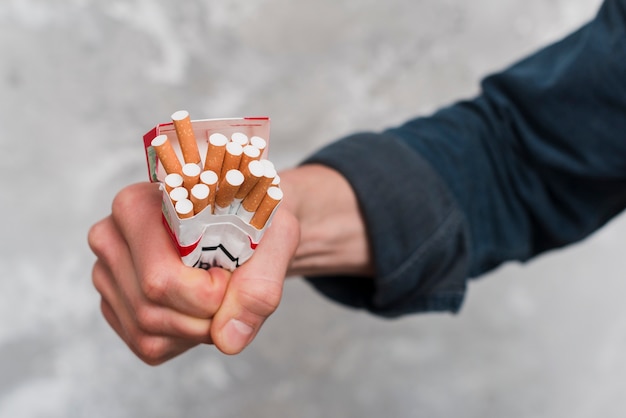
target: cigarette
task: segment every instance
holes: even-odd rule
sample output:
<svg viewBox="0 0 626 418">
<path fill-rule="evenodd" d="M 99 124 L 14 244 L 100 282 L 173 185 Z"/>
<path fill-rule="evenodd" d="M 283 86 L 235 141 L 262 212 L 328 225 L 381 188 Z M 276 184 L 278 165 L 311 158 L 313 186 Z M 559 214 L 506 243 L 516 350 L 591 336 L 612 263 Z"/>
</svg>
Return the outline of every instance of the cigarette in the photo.
<svg viewBox="0 0 626 418">
<path fill-rule="evenodd" d="M 171 118 L 172 118 L 185 163 L 191 163 L 200 164 L 201 160 L 191 122 L 190 117 L 188 112 L 183 109 L 172 114 Z"/>
<path fill-rule="evenodd" d="M 250 138 L 250 145 L 251 145 L 259 149 L 262 154 L 263 152 L 267 146 L 267 141 L 261 137 L 257 136 L 254 136 Z"/>
<path fill-rule="evenodd" d="M 281 180 L 279 175 L 277 174 L 271 184 L 273 186 L 279 186 L 280 184 L 280 180 Z"/>
<path fill-rule="evenodd" d="M 169 194 L 173 189 L 177 187 L 181 187 L 183 184 L 183 178 L 180 174 L 176 173 L 171 173 L 173 174 L 169 174 L 165 177 L 163 182 L 165 186 L 166 192 Z"/>
<path fill-rule="evenodd" d="M 200 183 L 193 186 L 190 193 L 191 194 L 190 199 L 193 204 L 194 214 L 198 214 L 208 206 L 209 200 L 210 190 L 208 185 Z"/>
<path fill-rule="evenodd" d="M 229 142 L 226 146 L 226 150 L 222 167 L 220 174 L 220 179 L 224 178 L 227 172 L 231 170 L 238 170 L 243 150 L 242 146 L 235 142 Z"/>
<path fill-rule="evenodd" d="M 264 228 L 270 216 L 283 197 L 283 193 L 281 189 L 277 187 L 270 187 L 255 213 L 250 221 L 250 225 L 260 230 Z"/>
<path fill-rule="evenodd" d="M 263 199 L 267 191 L 277 174 L 273 164 L 268 160 L 261 160 L 263 167 L 264 173 L 257 183 L 243 200 L 242 205 L 243 209 L 249 212 L 255 212 Z"/>
<path fill-rule="evenodd" d="M 210 191 L 209 194 L 209 198 L 208 205 L 213 207 L 217 188 L 218 178 L 217 174 L 211 170 L 207 170 L 202 172 L 200 176 L 200 182 L 207 185 Z"/>
<path fill-rule="evenodd" d="M 242 147 L 248 144 L 249 142 L 248 136 L 243 133 L 240 132 L 236 132 L 231 135 L 231 141 L 235 142 L 242 146 Z"/>
<path fill-rule="evenodd" d="M 175 204 L 179 201 L 186 199 L 189 197 L 189 191 L 184 187 L 177 187 L 172 190 L 169 194 L 169 196 L 173 203 Z"/>
<path fill-rule="evenodd" d="M 244 176 L 244 181 L 235 196 L 236 199 L 243 199 L 252 189 L 257 183 L 264 173 L 264 168 L 262 162 L 255 160 L 251 160 L 248 165 L 244 167 L 241 171 Z"/>
<path fill-rule="evenodd" d="M 245 179 L 243 175 L 239 170 L 229 170 L 219 184 L 215 199 L 215 212 L 219 214 L 227 213 L 229 206 L 234 199 L 235 195 Z"/>
<path fill-rule="evenodd" d="M 175 207 L 176 212 L 179 218 L 183 219 L 192 217 L 194 214 L 194 206 L 192 202 L 188 199 L 183 199 L 176 202 Z"/>
<path fill-rule="evenodd" d="M 228 142 L 228 138 L 224 135 L 220 133 L 214 133 L 209 136 L 208 143 L 208 147 L 205 160 L 204 170 L 208 171 L 209 170 L 217 173 L 221 173 L 222 166 L 226 149 L 225 148 Z"/>
<path fill-rule="evenodd" d="M 166 135 L 162 134 L 157 136 L 151 141 L 151 145 L 155 150 L 160 161 L 167 174 L 177 173 L 178 174 L 182 174 L 182 166 L 173 148 L 171 143 Z"/>
<path fill-rule="evenodd" d="M 199 182 L 200 175 L 201 173 L 201 169 L 199 165 L 192 163 L 188 163 L 183 166 L 182 170 L 182 174 L 184 187 L 190 190 Z"/>
<path fill-rule="evenodd" d="M 245 167 L 247 167 L 250 161 L 260 159 L 261 153 L 259 149 L 251 145 L 247 145 L 243 147 L 239 168 L 240 172 Z"/>
</svg>

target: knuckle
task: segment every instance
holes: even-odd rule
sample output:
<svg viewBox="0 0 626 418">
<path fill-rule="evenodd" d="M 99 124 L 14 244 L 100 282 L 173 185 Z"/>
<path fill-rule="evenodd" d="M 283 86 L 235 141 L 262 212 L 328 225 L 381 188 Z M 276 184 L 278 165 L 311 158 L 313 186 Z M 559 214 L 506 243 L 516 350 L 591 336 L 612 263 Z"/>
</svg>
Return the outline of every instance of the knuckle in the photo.
<svg viewBox="0 0 626 418">
<path fill-rule="evenodd" d="M 126 187 L 117 193 L 113 199 L 111 208 L 112 212 L 112 216 L 116 219 L 122 218 L 126 212 L 135 205 L 135 195 L 132 191 L 132 187 Z"/>
<path fill-rule="evenodd" d="M 135 310 L 135 320 L 139 329 L 144 332 L 149 333 L 153 332 L 157 332 L 162 325 L 163 321 L 157 309 L 151 306 L 141 306 Z"/>
<path fill-rule="evenodd" d="M 166 299 L 167 296 L 170 279 L 167 273 L 156 270 L 145 275 L 140 282 L 142 291 L 147 299 L 154 302 L 160 302 Z"/>
<path fill-rule="evenodd" d="M 107 249 L 109 240 L 110 232 L 110 225 L 107 217 L 91 226 L 88 232 L 87 237 L 88 244 L 90 248 L 97 256 L 101 256 L 105 251 Z"/>
<path fill-rule="evenodd" d="M 164 362 L 168 353 L 168 349 L 166 340 L 160 337 L 150 336 L 146 335 L 138 338 L 135 347 L 137 354 L 141 360 L 150 365 L 157 365 Z"/>
<path fill-rule="evenodd" d="M 263 280 L 255 279 L 250 281 L 247 286 L 244 286 L 239 295 L 242 306 L 250 312 L 261 317 L 266 317 L 272 314 L 278 308 L 282 295 L 282 284 L 278 282 L 270 280 Z"/>
</svg>

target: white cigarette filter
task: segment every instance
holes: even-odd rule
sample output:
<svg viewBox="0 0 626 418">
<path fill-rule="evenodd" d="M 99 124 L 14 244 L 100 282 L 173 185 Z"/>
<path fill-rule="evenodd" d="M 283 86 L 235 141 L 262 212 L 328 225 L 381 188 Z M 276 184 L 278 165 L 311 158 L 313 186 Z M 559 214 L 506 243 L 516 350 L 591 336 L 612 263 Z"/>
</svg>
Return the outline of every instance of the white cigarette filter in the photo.
<svg viewBox="0 0 626 418">
<path fill-rule="evenodd" d="M 202 183 L 198 183 L 192 187 L 190 194 L 190 199 L 193 204 L 194 208 L 194 214 L 198 214 L 208 206 L 210 190 L 208 185 Z"/>
<path fill-rule="evenodd" d="M 243 174 L 238 170 L 229 170 L 219 184 L 215 199 L 215 212 L 218 213 L 218 212 L 223 213 L 219 209 L 227 208 L 233 200 L 240 186 L 243 184 L 244 178 Z"/>
<path fill-rule="evenodd" d="M 182 171 L 182 175 L 183 179 L 184 187 L 190 190 L 199 182 L 200 177 L 201 173 L 201 169 L 199 165 L 192 163 L 188 163 L 183 166 Z"/>
<path fill-rule="evenodd" d="M 239 169 L 241 171 L 246 167 L 247 167 L 250 161 L 260 159 L 261 155 L 261 151 L 257 148 L 251 145 L 245 145 L 242 150 L 242 154 L 240 162 Z"/>
<path fill-rule="evenodd" d="M 164 134 L 156 136 L 151 142 L 151 146 L 155 149 L 158 158 L 167 174 L 177 173 L 178 174 L 182 174 L 182 167 L 180 162 L 167 135 Z"/>
<path fill-rule="evenodd" d="M 177 187 L 172 190 L 169 194 L 170 198 L 174 204 L 181 200 L 187 199 L 189 196 L 189 191 L 184 187 Z"/>
<path fill-rule="evenodd" d="M 235 196 L 236 199 L 243 199 L 252 189 L 257 183 L 264 173 L 264 169 L 263 165 L 260 161 L 256 160 L 252 160 L 244 167 L 240 170 L 244 176 L 244 181 Z"/>
<path fill-rule="evenodd" d="M 213 171 L 209 170 L 204 170 L 200 175 L 200 182 L 210 186 L 210 185 L 217 184 L 218 180 L 218 178 L 217 174 Z"/>
<path fill-rule="evenodd" d="M 266 140 L 259 136 L 254 136 L 250 138 L 250 145 L 251 145 L 257 148 L 261 151 L 261 153 L 264 151 L 267 146 L 267 144 Z"/>
<path fill-rule="evenodd" d="M 236 132 L 231 135 L 231 141 L 237 143 L 243 147 L 244 146 L 248 144 L 249 142 L 248 136 L 241 132 Z"/>
<path fill-rule="evenodd" d="M 181 110 L 172 114 L 171 118 L 173 122 L 179 142 L 183 156 L 183 159 L 185 163 L 201 164 L 201 160 L 195 136 L 189 114 L 186 110 Z"/>
<path fill-rule="evenodd" d="M 180 187 L 183 185 L 183 178 L 180 174 L 176 173 L 171 173 L 173 174 L 168 174 L 164 179 L 164 183 L 166 190 L 168 194 L 175 188 Z"/>
<path fill-rule="evenodd" d="M 184 219 L 192 217 L 194 214 L 194 206 L 192 202 L 188 199 L 183 199 L 176 202 L 175 207 L 176 212 L 179 218 Z"/>
<path fill-rule="evenodd" d="M 207 152 L 206 154 L 204 168 L 205 171 L 213 171 L 220 174 L 226 150 L 226 144 L 229 142 L 227 137 L 220 133 L 214 133 L 209 136 Z"/>
<path fill-rule="evenodd" d="M 208 206 L 209 204 L 212 208 L 214 205 L 215 197 L 217 189 L 218 175 L 214 172 L 210 170 L 206 170 L 201 173 L 200 178 L 200 182 L 207 185 L 210 189 Z"/>
<path fill-rule="evenodd" d="M 240 163 L 243 151 L 243 147 L 239 144 L 235 142 L 229 142 L 226 146 L 226 150 L 220 175 L 220 179 L 224 178 L 227 172 L 231 170 L 238 170 Z"/>
<path fill-rule="evenodd" d="M 273 164 L 268 160 L 262 160 L 260 161 L 263 166 L 263 175 L 252 189 L 242 201 L 242 207 L 249 212 L 255 212 L 257 209 L 277 174 Z"/>
<path fill-rule="evenodd" d="M 260 230 L 264 228 L 270 216 L 283 197 L 283 193 L 281 189 L 277 187 L 270 187 L 250 221 L 250 225 Z"/>
<path fill-rule="evenodd" d="M 279 186 L 280 184 L 280 176 L 277 174 L 274 178 L 274 179 L 271 184 L 273 186 Z"/>
</svg>

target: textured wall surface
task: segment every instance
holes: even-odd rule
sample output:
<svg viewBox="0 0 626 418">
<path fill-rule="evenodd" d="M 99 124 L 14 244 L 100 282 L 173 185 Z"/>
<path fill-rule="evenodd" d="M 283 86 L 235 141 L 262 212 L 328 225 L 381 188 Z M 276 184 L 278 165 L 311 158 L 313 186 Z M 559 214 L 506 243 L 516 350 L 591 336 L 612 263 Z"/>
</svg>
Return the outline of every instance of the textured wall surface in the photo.
<svg viewBox="0 0 626 418">
<path fill-rule="evenodd" d="M 194 118 L 269 115 L 272 119 L 271 159 L 280 167 L 290 167 L 319 146 L 356 130 L 378 130 L 476 93 L 480 78 L 568 32 L 594 16 L 599 0 L 449 0 L 427 1 L 393 0 L 227 0 L 4 0 L 0 2 L 0 344 L 0 418 L 275 417 L 534 417 L 623 417 L 626 410 L 626 316 L 624 268 L 626 221 L 622 216 L 583 243 L 541 257 L 525 265 L 509 264 L 472 284 L 460 315 L 422 315 L 387 321 L 331 303 L 298 279 L 288 281 L 282 305 L 244 354 L 228 358 L 209 346 L 199 347 L 159 367 L 148 367 L 135 358 L 102 319 L 89 274 L 94 259 L 85 242 L 88 226 L 108 213 L 112 197 L 123 185 L 147 179 L 140 136 L 178 109 L 188 109 Z"/>
</svg>

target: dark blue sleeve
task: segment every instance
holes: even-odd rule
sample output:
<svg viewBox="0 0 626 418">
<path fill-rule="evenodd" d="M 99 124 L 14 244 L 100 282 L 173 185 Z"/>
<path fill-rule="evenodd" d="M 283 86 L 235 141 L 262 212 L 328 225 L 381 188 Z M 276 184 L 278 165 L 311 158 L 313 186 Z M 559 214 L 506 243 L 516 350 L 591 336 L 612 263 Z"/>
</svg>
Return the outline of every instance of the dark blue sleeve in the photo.
<svg viewBox="0 0 626 418">
<path fill-rule="evenodd" d="M 429 310 L 459 310 L 467 278 L 479 275 L 507 261 L 524 261 L 540 253 L 578 241 L 588 236 L 621 211 L 626 206 L 626 0 L 607 0 L 592 21 L 564 39 L 483 80 L 481 94 L 474 99 L 456 103 L 427 117 L 420 117 L 380 134 L 361 134 L 343 139 L 319 151 L 307 161 L 329 165 L 341 172 L 353 185 L 367 224 L 376 268 L 376 277 L 367 279 L 330 277 L 309 279 L 321 291 L 339 301 L 389 316 Z"/>
</svg>

